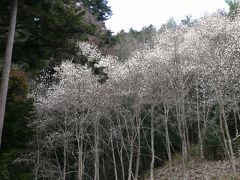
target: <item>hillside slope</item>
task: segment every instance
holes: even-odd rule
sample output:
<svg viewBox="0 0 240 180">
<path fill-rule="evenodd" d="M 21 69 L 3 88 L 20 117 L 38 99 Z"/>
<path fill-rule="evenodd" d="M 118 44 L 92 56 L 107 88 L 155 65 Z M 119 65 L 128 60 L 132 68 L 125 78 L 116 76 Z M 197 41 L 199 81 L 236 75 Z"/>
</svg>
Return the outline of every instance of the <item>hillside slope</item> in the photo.
<svg viewBox="0 0 240 180">
<path fill-rule="evenodd" d="M 195 159 L 195 160 L 190 160 L 187 166 L 186 172 L 187 176 L 187 180 L 197 180 L 195 179 L 204 180 L 210 180 L 208 179 L 215 180 L 223 180 L 234 179 L 231 176 L 231 166 L 229 162 L 227 161 L 210 161 L 202 160 L 200 161 Z M 156 169 L 155 170 L 154 175 L 154 179 L 157 180 L 163 180 L 170 179 L 169 176 L 169 169 L 168 165 L 166 165 L 160 168 Z M 181 163 L 178 163 L 174 165 L 173 170 L 175 179 L 182 179 Z M 234 178 L 235 179 L 240 179 L 240 159 L 236 159 L 236 165 L 237 173 L 238 177 Z M 145 180 L 150 180 L 149 176 L 144 179 Z"/>
</svg>

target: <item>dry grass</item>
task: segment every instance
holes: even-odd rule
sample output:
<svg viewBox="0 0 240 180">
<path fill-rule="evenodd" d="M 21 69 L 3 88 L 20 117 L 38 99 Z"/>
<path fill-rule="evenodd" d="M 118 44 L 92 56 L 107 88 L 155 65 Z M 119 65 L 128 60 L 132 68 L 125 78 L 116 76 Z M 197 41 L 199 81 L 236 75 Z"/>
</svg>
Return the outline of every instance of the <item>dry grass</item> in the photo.
<svg viewBox="0 0 240 180">
<path fill-rule="evenodd" d="M 240 159 L 236 159 L 236 167 L 238 176 L 234 178 L 230 175 L 232 174 L 231 169 L 230 163 L 227 161 L 211 161 L 195 159 L 196 158 L 189 160 L 186 169 L 187 180 L 234 180 L 240 180 Z M 160 168 L 156 169 L 154 174 L 155 180 L 168 180 L 169 178 L 169 168 L 167 164 L 166 165 Z M 179 160 L 175 160 L 173 170 L 175 179 L 178 180 L 178 179 L 182 179 L 182 171 L 181 164 Z M 144 180 L 149 180 L 149 177 L 145 177 Z"/>
</svg>

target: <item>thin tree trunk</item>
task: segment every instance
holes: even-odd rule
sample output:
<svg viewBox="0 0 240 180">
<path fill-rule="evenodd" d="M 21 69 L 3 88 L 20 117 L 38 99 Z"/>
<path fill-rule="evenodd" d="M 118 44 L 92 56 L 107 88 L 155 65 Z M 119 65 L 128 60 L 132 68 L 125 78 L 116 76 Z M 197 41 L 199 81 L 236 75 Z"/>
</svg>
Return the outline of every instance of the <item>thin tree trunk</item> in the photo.
<svg viewBox="0 0 240 180">
<path fill-rule="evenodd" d="M 128 156 L 127 149 L 126 151 L 126 146 L 124 142 L 124 139 L 122 130 L 121 125 L 121 121 L 119 115 L 117 115 L 117 119 L 118 125 L 120 128 L 121 142 L 121 146 L 119 150 L 119 146 L 117 142 L 117 148 L 121 164 L 122 178 L 123 179 L 125 179 L 125 170 L 123 156 L 123 149 L 125 150 L 126 154 L 126 156 Z"/>
<path fill-rule="evenodd" d="M 219 114 L 220 126 L 223 138 L 223 143 L 225 152 L 228 158 L 230 159 L 230 156 L 228 147 L 225 133 L 224 129 L 222 116 L 221 111 Z"/>
<path fill-rule="evenodd" d="M 36 135 L 37 137 L 37 161 L 35 166 L 34 179 L 37 180 L 38 178 L 39 163 L 40 161 L 40 151 L 39 140 L 39 136 L 38 131 Z"/>
<path fill-rule="evenodd" d="M 183 179 L 186 179 L 186 165 L 188 161 L 187 162 L 188 157 L 188 153 L 190 148 L 189 141 L 188 130 L 186 118 L 185 101 L 185 91 L 184 89 L 185 87 L 183 78 L 180 74 L 180 85 L 181 89 L 180 96 L 181 100 L 180 98 L 181 105 L 180 103 L 181 109 L 181 117 L 182 127 L 183 139 L 182 143 L 183 151 L 183 170 L 182 168 L 183 175 Z"/>
<path fill-rule="evenodd" d="M 232 145 L 231 138 L 229 132 L 227 121 L 225 113 L 224 105 L 222 99 L 220 101 L 220 108 L 223 119 L 225 131 L 226 133 L 228 143 L 228 147 L 229 151 L 230 159 L 231 164 L 234 177 L 236 177 L 236 168 L 234 155 Z"/>
<path fill-rule="evenodd" d="M 113 140 L 113 134 L 111 131 L 110 134 L 111 132 L 110 137 L 111 147 L 112 151 L 112 155 L 114 167 L 115 180 L 118 180 L 117 166 L 115 154 Z M 112 125 L 111 129 L 113 130 L 114 127 Z"/>
<path fill-rule="evenodd" d="M 239 136 L 238 135 L 238 128 L 237 115 L 237 110 L 234 110 L 234 114 L 235 128 L 235 137 Z"/>
<path fill-rule="evenodd" d="M 202 133 L 203 131 L 202 138 L 203 140 L 204 138 L 206 133 L 207 125 L 208 112 L 210 108 L 208 106 L 207 108 L 206 102 L 206 98 L 205 91 L 203 91 L 203 126 Z"/>
<path fill-rule="evenodd" d="M 240 114 L 237 106 L 236 108 L 236 112 L 237 118 L 236 116 L 237 120 L 236 120 L 237 122 L 240 118 Z M 237 134 L 239 132 L 238 129 L 238 124 L 237 127 Z"/>
<path fill-rule="evenodd" d="M 129 155 L 127 155 L 129 160 L 128 165 L 128 180 L 131 180 L 133 175 L 132 169 L 133 159 L 134 144 L 135 138 L 136 136 L 135 131 L 134 127 L 135 129 L 134 122 L 132 121 L 130 121 L 131 125 L 127 125 L 127 120 L 123 115 L 126 130 L 127 140 L 130 144 L 130 150 Z M 128 126 L 130 126 L 131 130 L 131 135 L 128 128 L 130 127 Z M 129 153 L 127 152 L 128 150 L 126 149 L 126 153 Z"/>
<path fill-rule="evenodd" d="M 76 134 L 78 149 L 78 180 L 83 180 L 83 171 L 84 167 L 83 158 L 83 139 L 82 135 L 83 137 L 82 126 L 81 128 L 79 124 L 78 130 L 79 128 L 79 132 Z"/>
<path fill-rule="evenodd" d="M 106 161 L 102 160 L 102 173 L 104 178 L 102 179 L 107 180 L 109 179 L 107 177 L 105 164 L 104 162 Z"/>
<path fill-rule="evenodd" d="M 185 113 L 185 109 L 184 100 L 181 100 L 182 104 L 181 102 L 181 119 L 182 135 L 182 157 L 183 155 L 182 160 L 182 169 L 183 179 L 186 179 L 186 170 L 187 154 L 187 140 L 186 133 L 187 129 L 186 122 Z"/>
<path fill-rule="evenodd" d="M 198 81 L 197 79 L 196 88 L 197 104 L 197 116 L 198 132 L 198 138 L 200 146 L 200 156 L 202 160 L 204 158 L 203 151 L 203 144 L 201 132 L 200 116 L 199 105 L 199 92 L 198 85 Z"/>
<path fill-rule="evenodd" d="M 66 173 L 67 169 L 66 171 L 67 167 L 66 169 L 67 163 L 67 144 L 66 137 L 64 137 L 64 145 L 63 149 L 64 147 L 63 152 L 63 159 L 64 157 L 63 162 L 63 180 L 66 180 Z"/>
<path fill-rule="evenodd" d="M 67 139 L 67 115 L 65 111 L 64 127 L 63 147 L 63 180 L 66 180 L 67 164 L 67 148 L 68 144 Z"/>
<path fill-rule="evenodd" d="M 178 100 L 176 100 L 177 104 L 176 102 L 176 113 L 178 125 L 178 128 L 181 140 L 182 154 L 182 175 L 184 180 L 186 172 L 185 170 L 186 166 L 185 164 L 186 158 L 185 151 L 186 153 L 185 147 L 186 149 L 186 136 L 185 132 L 184 123 L 182 122 L 183 120 L 182 114 Z"/>
<path fill-rule="evenodd" d="M 63 177 L 63 172 L 61 168 L 61 167 L 57 153 L 57 151 L 53 144 L 53 143 L 50 138 L 48 141 L 50 144 L 54 152 L 54 153 L 56 160 L 57 165 L 59 173 L 59 175 L 62 179 Z M 45 133 L 45 137 L 47 134 L 48 133 Z M 51 155 L 47 155 L 49 156 Z M 47 157 L 49 158 L 51 157 Z"/>
<path fill-rule="evenodd" d="M 153 115 L 154 111 L 154 105 L 152 105 L 150 114 L 151 116 L 151 149 L 152 155 L 151 159 L 150 174 L 150 180 L 153 180 L 154 176 L 154 168 L 155 156 L 154 141 L 154 119 Z"/>
<path fill-rule="evenodd" d="M 136 162 L 135 175 L 135 179 L 138 179 L 139 170 L 140 162 L 140 156 L 141 146 L 140 148 L 141 142 L 141 133 L 140 129 L 141 125 L 141 121 L 139 113 L 140 111 L 139 104 L 137 105 L 136 114 L 135 112 L 137 131 L 136 133 L 137 137 L 136 135 L 137 139 L 137 157 Z"/>
<path fill-rule="evenodd" d="M 186 130 L 184 126 L 184 123 L 182 126 L 183 131 L 182 138 L 182 169 L 183 179 L 187 178 L 186 177 L 186 161 L 187 157 L 186 159 L 187 154 L 186 151 L 187 153 L 186 147 L 187 149 L 186 145 L 187 147 L 186 138 L 186 132 L 185 132 Z"/>
<path fill-rule="evenodd" d="M 0 147 L 1 149 L 2 130 L 3 130 L 4 118 L 5 114 L 6 102 L 7 97 L 8 87 L 10 72 L 11 63 L 13 46 L 14 40 L 15 30 L 17 15 L 18 4 L 18 0 L 13 0 L 12 3 L 12 8 L 10 22 L 9 31 L 8 35 L 6 48 L 3 66 L 2 77 L 1 83 L 0 100 Z"/>
<path fill-rule="evenodd" d="M 121 136 L 121 149 L 119 149 L 119 146 L 117 142 L 117 147 L 120 160 L 121 164 L 122 178 L 123 179 L 125 179 L 125 171 L 123 157 L 123 146 L 124 146 L 123 142 L 124 144 L 123 139 Z"/>
<path fill-rule="evenodd" d="M 174 178 L 173 172 L 172 169 L 173 169 L 172 162 L 171 149 L 170 145 L 170 141 L 168 127 L 168 108 L 165 102 L 164 105 L 164 120 L 165 128 L 166 138 L 166 142 L 167 148 L 166 146 L 168 156 L 169 164 L 170 179 L 173 180 Z"/>
<path fill-rule="evenodd" d="M 98 117 L 96 117 L 95 128 L 95 140 L 94 144 L 95 154 L 94 171 L 94 180 L 99 180 L 99 128 Z"/>
<path fill-rule="evenodd" d="M 132 121 L 132 125 L 131 129 L 132 133 L 131 136 L 128 132 L 128 140 L 130 140 L 130 153 L 129 158 L 128 173 L 128 180 L 131 180 L 133 176 L 132 168 L 133 160 L 134 147 L 134 143 L 136 135 L 134 131 L 135 131 L 134 123 Z"/>
<path fill-rule="evenodd" d="M 185 129 L 186 135 L 186 145 L 187 143 L 186 149 L 187 155 L 188 157 L 188 153 L 191 147 L 190 142 L 189 133 L 188 128 L 189 130 L 188 125 L 185 119 L 184 123 L 185 125 L 184 126 L 186 130 Z"/>
<path fill-rule="evenodd" d="M 128 180 L 131 180 L 132 178 L 131 179 L 132 175 L 132 168 L 133 154 L 133 145 L 134 143 L 133 138 L 130 143 L 131 143 L 130 146 L 130 155 L 129 159 L 128 174 Z"/>
</svg>

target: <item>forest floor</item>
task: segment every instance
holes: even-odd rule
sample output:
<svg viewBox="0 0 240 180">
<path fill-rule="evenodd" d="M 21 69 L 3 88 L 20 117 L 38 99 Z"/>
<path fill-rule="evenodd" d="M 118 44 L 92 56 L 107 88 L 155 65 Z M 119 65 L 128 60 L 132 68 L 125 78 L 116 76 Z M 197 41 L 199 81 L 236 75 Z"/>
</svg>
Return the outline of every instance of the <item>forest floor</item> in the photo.
<svg viewBox="0 0 240 180">
<path fill-rule="evenodd" d="M 231 166 L 229 162 L 230 161 L 213 161 L 201 160 L 193 159 L 188 161 L 188 165 L 186 167 L 186 180 L 236 180 L 240 180 L 240 159 L 236 159 L 236 163 L 237 177 L 233 178 L 231 175 Z M 154 175 L 154 179 L 157 180 L 166 180 L 170 179 L 169 176 L 169 168 L 167 164 L 165 166 L 155 169 Z M 180 162 L 175 164 L 173 167 L 174 179 L 177 180 L 182 179 L 182 173 L 181 164 Z M 145 177 L 144 180 L 149 180 L 149 175 L 146 179 Z"/>
</svg>

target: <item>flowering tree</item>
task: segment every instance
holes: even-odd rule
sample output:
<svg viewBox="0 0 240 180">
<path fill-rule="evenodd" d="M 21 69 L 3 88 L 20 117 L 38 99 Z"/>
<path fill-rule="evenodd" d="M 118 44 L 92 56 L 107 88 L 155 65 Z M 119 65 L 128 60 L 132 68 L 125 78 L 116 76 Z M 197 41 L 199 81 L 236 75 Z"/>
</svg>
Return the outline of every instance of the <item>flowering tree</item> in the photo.
<svg viewBox="0 0 240 180">
<path fill-rule="evenodd" d="M 104 56 L 94 47 L 87 43 L 78 43 L 79 55 L 96 64 L 96 68 L 102 68 L 109 78 L 105 83 L 99 83 L 99 77 L 94 75 L 92 71 L 88 69 L 89 65 L 83 66 L 77 63 L 67 61 L 55 69 L 58 82 L 49 87 L 44 91 L 36 91 L 34 95 L 35 99 L 35 104 L 39 117 L 36 123 L 38 128 L 35 178 L 58 176 L 62 179 L 73 178 L 81 179 L 90 178 L 97 180 L 102 179 L 138 179 L 144 162 L 150 170 L 150 179 L 153 180 L 154 166 L 159 160 L 159 141 L 164 141 L 161 147 L 169 161 L 169 177 L 174 180 L 172 157 L 173 148 L 179 145 L 173 145 L 173 132 L 176 132 L 174 138 L 180 137 L 182 156 L 182 177 L 187 178 L 186 168 L 191 143 L 198 141 L 200 148 L 200 157 L 204 158 L 204 140 L 207 128 L 218 118 L 224 139 L 223 143 L 228 157 L 231 163 L 233 175 L 236 175 L 234 152 L 232 146 L 232 137 L 229 131 L 228 115 L 233 109 L 235 116 L 236 135 L 238 131 L 239 107 L 239 64 L 240 49 L 238 44 L 240 37 L 238 32 L 240 21 L 238 17 L 231 21 L 222 15 L 216 14 L 202 18 L 192 26 L 179 26 L 168 29 L 163 29 L 156 35 L 154 43 L 149 47 L 133 52 L 129 58 L 123 63 L 113 56 Z M 219 112 L 214 114 L 214 118 L 208 114 L 214 106 L 219 106 Z M 46 88 L 42 83 L 38 87 Z M 106 172 L 112 172 L 112 176 Z M 147 158 L 149 154 L 152 158 Z"/>
</svg>

